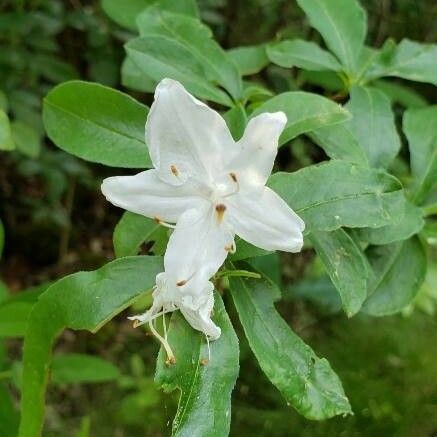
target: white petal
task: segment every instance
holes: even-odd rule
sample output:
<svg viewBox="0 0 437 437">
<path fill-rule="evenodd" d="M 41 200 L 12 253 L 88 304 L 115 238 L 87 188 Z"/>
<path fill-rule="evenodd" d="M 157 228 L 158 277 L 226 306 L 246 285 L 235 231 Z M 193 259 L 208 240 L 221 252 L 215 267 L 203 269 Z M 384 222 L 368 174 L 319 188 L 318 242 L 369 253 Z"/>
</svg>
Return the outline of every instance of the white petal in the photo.
<svg viewBox="0 0 437 437">
<path fill-rule="evenodd" d="M 221 330 L 211 319 L 211 313 L 214 305 L 213 288 L 212 284 L 209 282 L 210 285 L 205 288 L 202 292 L 203 299 L 198 308 L 194 309 L 189 306 L 181 305 L 180 310 L 181 312 L 188 322 L 193 328 L 202 332 L 209 337 L 210 340 L 215 340 L 219 338 L 221 334 Z"/>
<path fill-rule="evenodd" d="M 264 187 L 261 195 L 251 195 L 239 193 L 233 196 L 229 197 L 228 202 L 229 209 L 227 219 L 232 226 L 237 235 L 256 246 L 268 250 L 279 250 L 291 252 L 299 252 L 303 244 L 303 237 L 302 233 L 305 226 L 302 220 L 275 192 L 268 188 Z"/>
<path fill-rule="evenodd" d="M 155 100 L 151 107 L 146 125 L 146 141 L 153 164 L 159 171 L 161 179 L 171 184 L 178 185 L 190 176 L 195 177 L 200 180 L 208 180 L 219 169 L 223 169 L 223 156 L 235 149 L 235 144 L 224 120 L 219 114 L 189 94 L 179 82 L 169 79 L 163 79 L 158 85 L 155 92 Z"/>
<path fill-rule="evenodd" d="M 188 181 L 184 184 L 176 187 L 162 182 L 158 175 L 156 170 L 148 170 L 133 176 L 122 176 L 110 177 L 104 180 L 101 187 L 102 192 L 111 203 L 126 210 L 152 218 L 156 218 L 173 223 L 177 221 L 180 215 L 189 208 L 202 208 L 208 202 L 197 195 L 198 189 Z"/>
<path fill-rule="evenodd" d="M 214 275 L 223 263 L 234 243 L 234 235 L 224 223 L 218 224 L 214 214 L 214 210 L 211 204 L 206 207 L 197 209 L 191 209 L 183 213 L 180 217 L 177 223 L 176 228 L 171 235 L 164 258 L 165 271 L 174 276 L 175 282 L 188 281 L 193 275 L 202 273 L 203 277 L 207 280 Z"/>
<path fill-rule="evenodd" d="M 278 141 L 287 121 L 286 115 L 282 112 L 274 113 L 263 113 L 250 120 L 245 130 L 243 137 L 238 141 L 237 146 L 239 150 L 238 156 L 226 165 L 227 173 L 231 172 L 236 174 L 239 180 L 240 184 L 247 185 L 264 186 L 271 173 L 278 148 Z"/>
</svg>

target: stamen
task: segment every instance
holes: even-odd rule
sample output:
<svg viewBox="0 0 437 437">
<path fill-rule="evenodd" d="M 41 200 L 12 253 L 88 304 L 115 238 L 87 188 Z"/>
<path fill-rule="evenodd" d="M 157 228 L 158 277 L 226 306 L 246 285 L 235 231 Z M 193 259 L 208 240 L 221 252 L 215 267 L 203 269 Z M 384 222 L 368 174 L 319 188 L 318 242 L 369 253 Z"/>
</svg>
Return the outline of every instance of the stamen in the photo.
<svg viewBox="0 0 437 437">
<path fill-rule="evenodd" d="M 217 220 L 219 224 L 223 221 L 224 214 L 226 210 L 226 206 L 223 204 L 217 204 L 215 208 L 217 215 Z"/>
<path fill-rule="evenodd" d="M 236 173 L 232 172 L 228 174 L 236 185 L 236 189 L 233 191 L 223 196 L 222 197 L 222 198 L 226 198 L 231 196 L 239 192 L 240 188 L 240 185 L 236 175 Z"/>
<path fill-rule="evenodd" d="M 186 284 L 188 280 L 182 280 L 180 281 L 179 281 L 175 284 L 178 286 L 182 286 Z"/>
<path fill-rule="evenodd" d="M 229 173 L 229 175 L 234 182 L 237 183 L 238 183 L 237 177 L 235 173 L 234 172 L 230 172 L 232 173 Z"/>
<path fill-rule="evenodd" d="M 149 321 L 149 326 L 154 336 L 160 341 L 163 346 L 165 350 L 167 355 L 167 359 L 165 363 L 168 365 L 171 365 L 176 363 L 176 359 L 170 346 L 170 345 L 165 337 L 164 339 L 153 326 L 153 321 Z"/>
<path fill-rule="evenodd" d="M 172 174 L 176 177 L 180 176 L 179 175 L 179 172 L 176 166 L 175 165 L 171 165 L 170 167 Z"/>
<path fill-rule="evenodd" d="M 153 219 L 156 223 L 165 227 L 172 228 L 170 229 L 174 229 L 177 227 L 174 225 L 163 221 L 157 216 L 156 215 Z"/>
<path fill-rule="evenodd" d="M 234 242 L 232 243 L 233 244 L 227 245 L 224 247 L 225 251 L 229 252 L 230 254 L 234 254 L 236 251 L 235 243 Z"/>
</svg>

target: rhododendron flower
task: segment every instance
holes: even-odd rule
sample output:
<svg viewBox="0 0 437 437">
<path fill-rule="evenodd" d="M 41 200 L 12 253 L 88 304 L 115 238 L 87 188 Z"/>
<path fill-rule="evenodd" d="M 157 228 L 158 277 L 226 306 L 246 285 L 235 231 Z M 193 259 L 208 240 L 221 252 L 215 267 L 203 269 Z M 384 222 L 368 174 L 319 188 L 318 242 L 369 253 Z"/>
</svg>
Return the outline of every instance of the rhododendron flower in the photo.
<svg viewBox="0 0 437 437">
<path fill-rule="evenodd" d="M 188 247 L 195 244 L 200 235 L 205 249 L 201 251 L 199 267 L 212 276 L 224 261 L 228 252 L 233 251 L 235 234 L 254 245 L 267 250 L 300 251 L 303 244 L 304 223 L 292 209 L 273 191 L 265 185 L 272 169 L 277 150 L 279 137 L 287 121 L 284 113 L 263 113 L 250 120 L 242 138 L 235 142 L 222 116 L 189 94 L 179 82 L 165 78 L 157 86 L 153 103 L 146 124 L 146 141 L 154 168 L 132 176 L 118 176 L 105 179 L 102 185 L 102 192 L 110 202 L 129 211 L 153 218 L 161 224 L 177 223 L 183 219 L 184 227 L 177 226 L 173 234 L 183 233 L 174 237 L 175 244 L 168 248 L 166 257 L 183 258 Z M 181 296 L 176 297 L 178 288 L 166 288 L 164 293 L 161 285 L 168 282 L 160 277 L 155 296 L 153 311 L 163 306 L 156 301 L 164 296 L 182 311 Z M 177 278 L 177 272 L 168 267 L 165 278 Z M 202 272 L 199 277 L 204 279 L 203 286 L 208 278 Z"/>
</svg>

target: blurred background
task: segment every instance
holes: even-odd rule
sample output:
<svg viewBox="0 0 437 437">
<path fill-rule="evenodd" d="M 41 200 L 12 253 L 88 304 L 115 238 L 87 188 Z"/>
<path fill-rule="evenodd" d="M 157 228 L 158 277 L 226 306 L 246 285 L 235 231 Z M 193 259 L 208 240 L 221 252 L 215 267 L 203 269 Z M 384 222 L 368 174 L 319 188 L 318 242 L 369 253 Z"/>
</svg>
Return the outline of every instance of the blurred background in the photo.
<svg viewBox="0 0 437 437">
<path fill-rule="evenodd" d="M 96 268 L 113 258 L 112 231 L 122 212 L 105 201 L 99 190 L 102 178 L 120 172 L 81 161 L 59 150 L 45 137 L 41 117 L 41 99 L 57 83 L 76 78 L 98 82 L 128 92 L 149 105 L 153 96 L 125 90 L 120 82 L 120 66 L 124 56 L 123 45 L 132 35 L 107 18 L 98 1 L 72 0 L 0 0 L 0 107 L 10 116 L 17 151 L 0 153 L 0 213 L 6 237 L 5 248 L 0 265 L 1 280 L 0 295 L 28 290 L 36 297 L 52 281 L 71 272 Z M 277 308 L 293 328 L 319 355 L 327 357 L 342 380 L 356 415 L 318 423 L 304 420 L 288 406 L 258 368 L 235 317 L 233 321 L 241 342 L 241 372 L 233 397 L 231 436 L 437 436 L 437 318 L 432 296 L 436 297 L 437 261 L 431 265 L 427 280 L 415 303 L 401 315 L 379 319 L 371 319 L 359 315 L 350 320 L 341 312 L 336 293 L 310 249 L 300 254 L 282 257 L 282 263 L 274 256 L 262 261 L 275 281 L 282 282 L 283 299 Z M 113 365 L 106 382 L 79 385 L 68 375 L 49 387 L 45 436 L 133 437 L 169 435 L 178 393 L 164 394 L 152 383 L 158 345 L 141 330 L 133 330 L 122 314 L 95 334 L 67 331 L 62 335 L 55 353 L 86 353 L 104 358 Z M 301 10 L 291 0 L 198 0 L 201 17 L 212 29 L 216 38 L 224 48 L 261 43 L 284 37 L 320 38 L 309 26 Z M 423 42 L 435 42 L 437 38 L 437 3 L 431 0 L 362 0 L 369 16 L 368 44 L 379 48 L 389 35 L 398 41 L 404 37 Z M 4 390 L 12 394 L 16 406 L 19 400 L 21 339 L 0 340 L 0 421 L 16 421 L 16 412 Z M 298 138 L 280 151 L 278 169 L 292 170 L 326 159 L 322 151 L 307 140 Z M 297 78 L 295 72 L 271 66 L 255 78 L 277 93 L 292 86 L 324 94 L 323 89 Z M 431 103 L 436 103 L 436 88 L 430 85 L 410 83 Z M 1 372 L 15 363 L 16 372 Z M 224 295 L 225 301 L 232 315 L 233 308 Z"/>
</svg>

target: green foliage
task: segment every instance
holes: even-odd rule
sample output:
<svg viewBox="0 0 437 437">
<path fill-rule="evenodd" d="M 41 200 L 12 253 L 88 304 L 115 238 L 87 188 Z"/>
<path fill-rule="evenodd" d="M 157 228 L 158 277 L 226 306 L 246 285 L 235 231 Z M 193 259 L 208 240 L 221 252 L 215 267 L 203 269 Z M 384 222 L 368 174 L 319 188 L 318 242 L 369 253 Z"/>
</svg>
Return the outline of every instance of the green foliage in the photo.
<svg viewBox="0 0 437 437">
<path fill-rule="evenodd" d="M 270 112 L 283 111 L 287 116 L 287 125 L 280 138 L 280 144 L 283 144 L 303 133 L 310 132 L 323 126 L 327 126 L 343 122 L 350 117 L 349 113 L 339 105 L 323 97 L 314 94 L 302 92 L 285 92 L 274 97 L 261 104 L 252 115 L 257 115 L 264 112 Z"/>
<path fill-rule="evenodd" d="M 139 103 L 129 96 L 117 91 L 98 84 L 76 81 L 72 81 L 60 85 L 52 90 L 44 100 L 44 110 L 43 115 L 45 128 L 50 139 L 62 149 L 74 155 L 90 161 L 118 167 L 145 167 L 150 166 L 150 160 L 144 141 L 144 122 L 148 111 L 147 107 Z"/>
<path fill-rule="evenodd" d="M 20 437 L 38 435 L 42 427 L 44 408 L 44 395 L 47 383 L 52 348 L 55 340 L 64 328 L 83 329 L 95 332 L 105 323 L 126 307 L 135 299 L 153 286 L 155 277 L 161 268 L 161 259 L 152 257 L 127 257 L 112 262 L 93 272 L 81 272 L 65 277 L 50 287 L 40 298 L 32 310 L 28 323 L 28 331 L 25 339 L 23 361 L 23 387 L 21 405 Z M 89 302 L 99 302 L 99 305 L 89 305 Z"/>
<path fill-rule="evenodd" d="M 270 380 L 281 392 L 287 401 L 300 413 L 310 419 L 321 420 L 340 414 L 346 414 L 351 413 L 351 408 L 345 395 L 339 379 L 325 359 L 318 358 L 308 345 L 295 335 L 275 310 L 272 297 L 274 293 L 271 289 L 275 287 L 273 283 L 267 280 L 230 278 L 230 291 L 246 336 L 250 346 L 264 372 Z"/>
<path fill-rule="evenodd" d="M 214 436 L 228 435 L 231 416 L 231 393 L 238 375 L 239 366 L 238 362 L 239 356 L 238 340 L 220 297 L 216 295 L 214 320 L 223 332 L 220 338 L 210 344 L 210 360 L 206 342 L 200 333 L 193 330 L 179 313 L 173 313 L 168 334 L 169 342 L 173 345 L 176 358 L 176 364 L 167 365 L 165 352 L 162 347 L 158 359 L 155 380 L 166 392 L 178 388 L 181 392 L 177 411 L 173 424 L 173 436 L 191 436 L 195 435 Z"/>
</svg>

